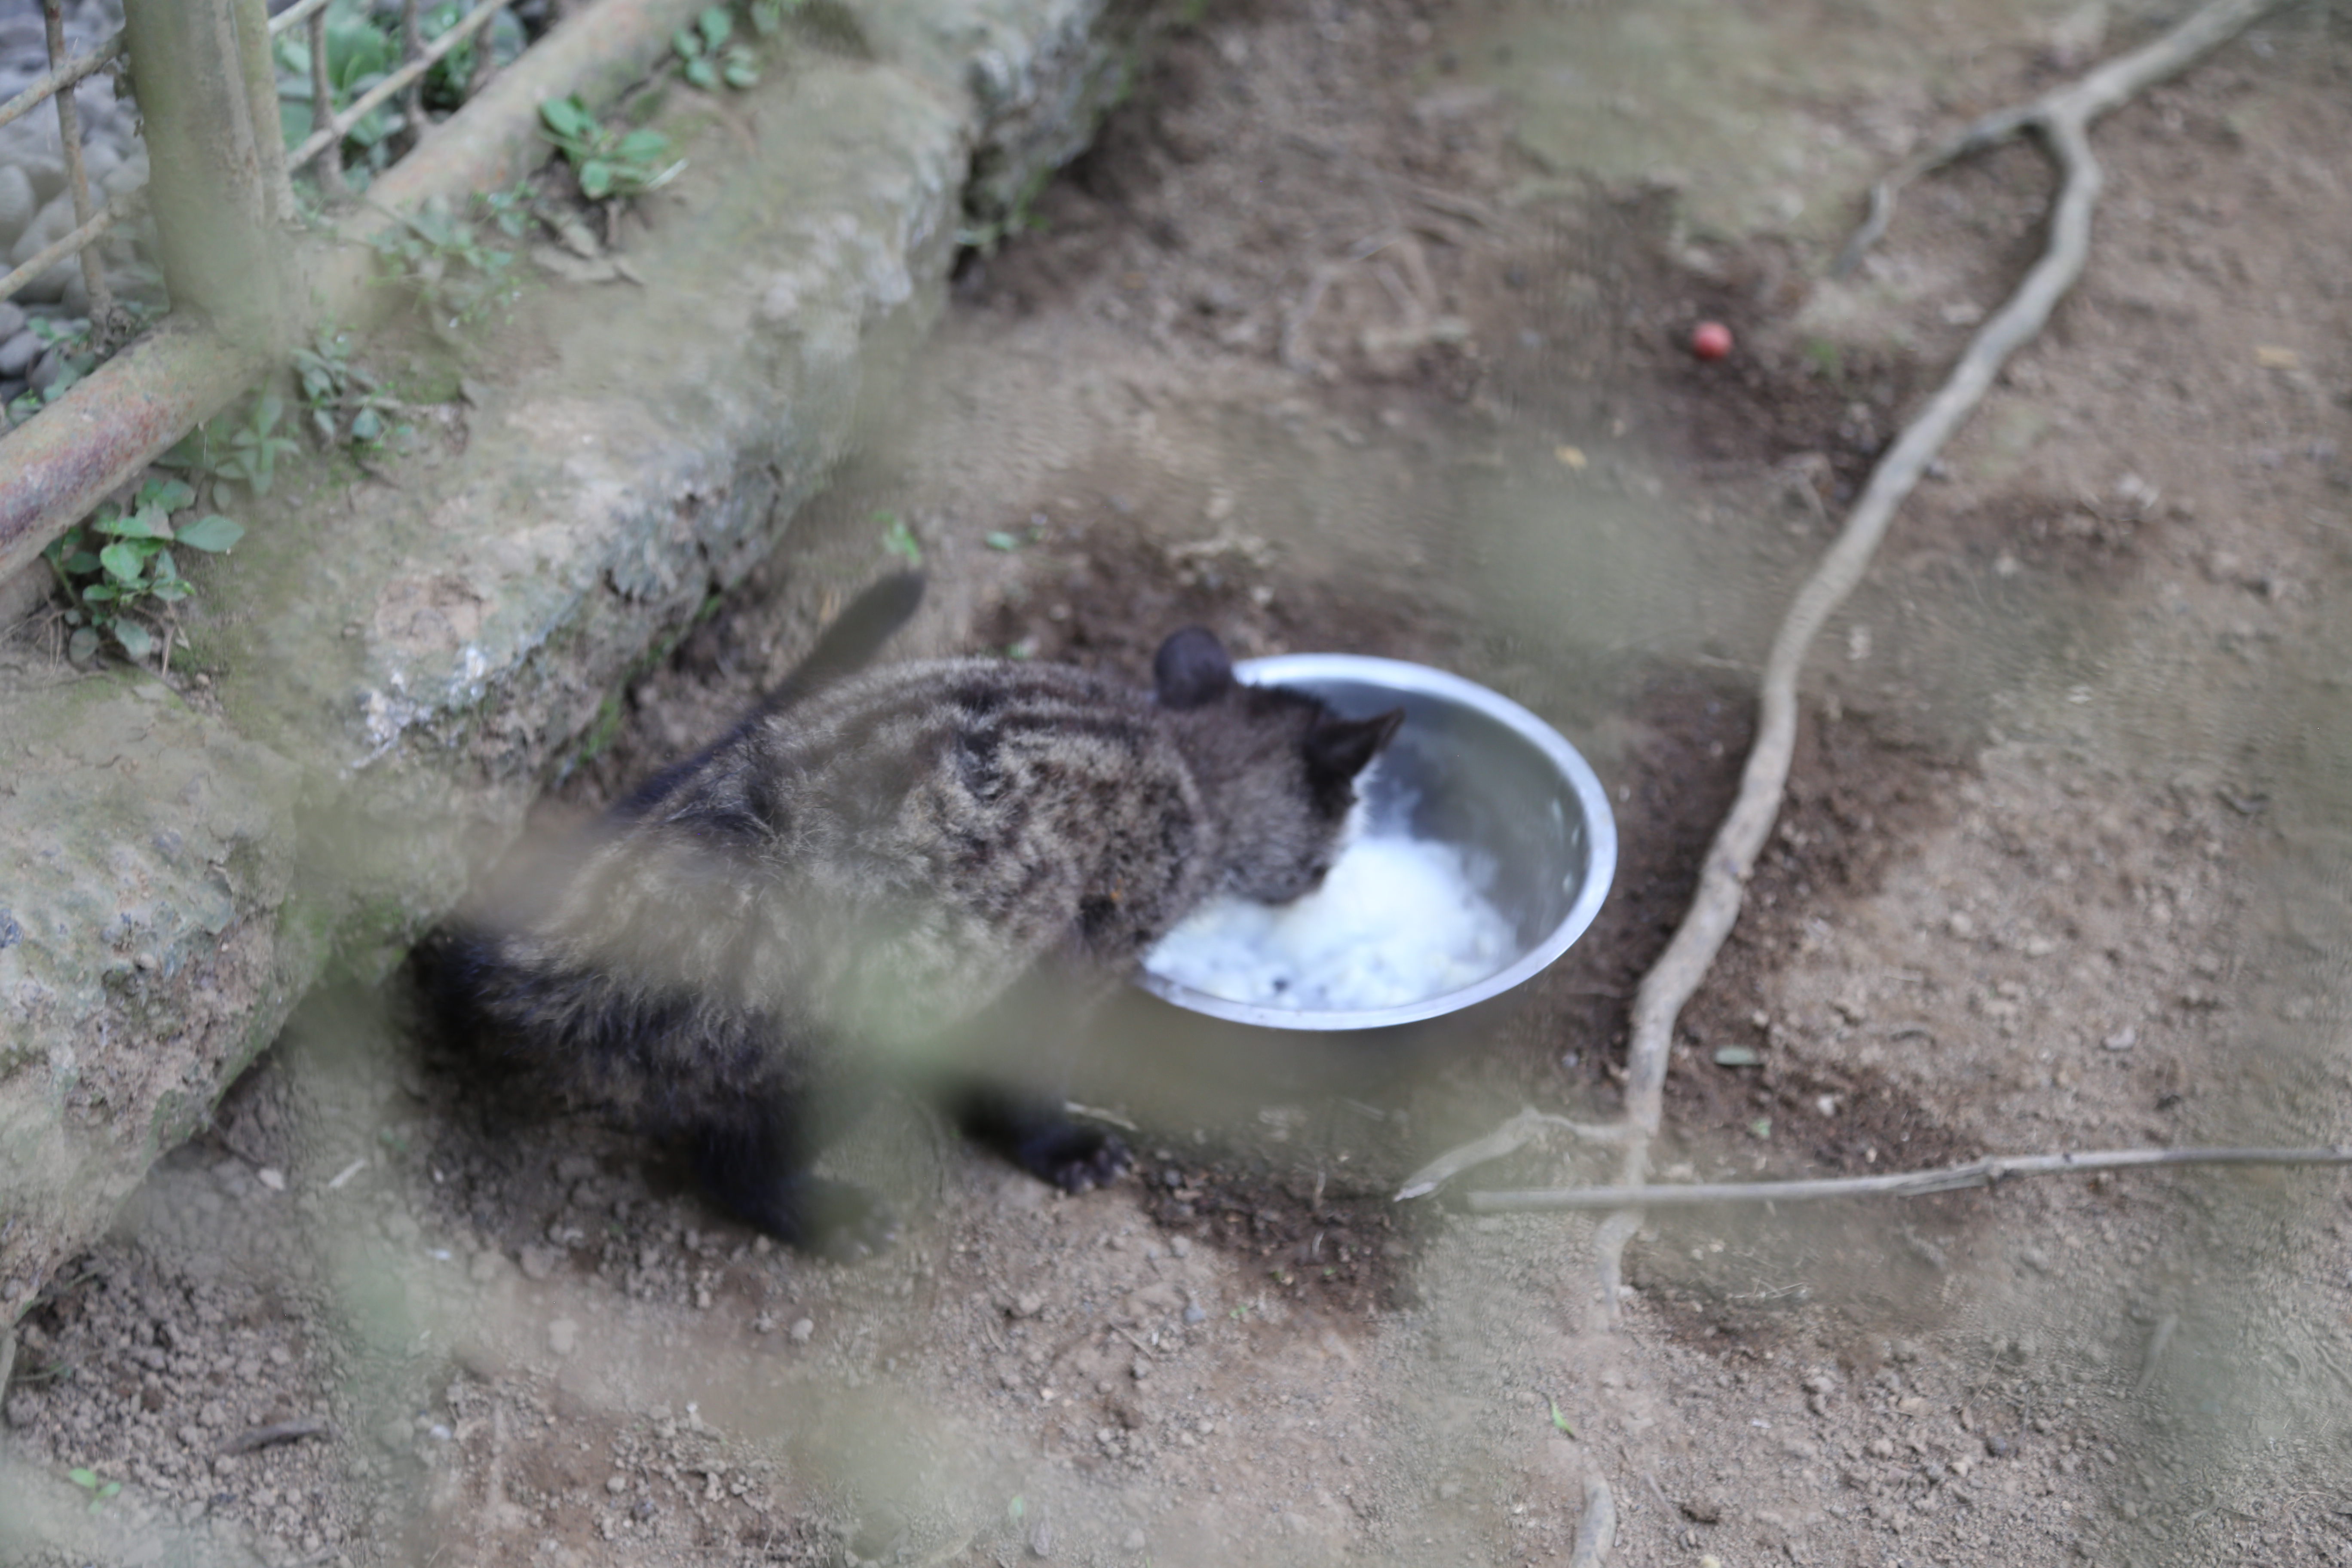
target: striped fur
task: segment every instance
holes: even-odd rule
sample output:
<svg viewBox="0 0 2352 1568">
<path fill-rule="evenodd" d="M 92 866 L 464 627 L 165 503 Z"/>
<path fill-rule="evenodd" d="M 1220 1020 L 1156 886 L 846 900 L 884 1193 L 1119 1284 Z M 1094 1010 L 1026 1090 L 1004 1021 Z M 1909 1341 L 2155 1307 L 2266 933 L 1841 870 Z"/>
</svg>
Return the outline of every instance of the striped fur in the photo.
<svg viewBox="0 0 2352 1568">
<path fill-rule="evenodd" d="M 969 1127 L 1039 1175 L 1074 1191 L 1114 1177 L 1128 1161 L 1115 1137 L 1066 1122 L 1034 1087 L 987 1082 L 1005 1066 L 968 1067 L 968 1046 L 1051 1058 L 1092 1005 L 1137 969 L 1142 952 L 1202 900 L 1223 889 L 1278 901 L 1315 887 L 1334 855 L 1357 773 L 1392 731 L 1394 721 L 1341 721 L 1307 695 L 1237 686 L 1213 637 L 1194 630 L 1171 639 L 1153 693 L 1071 668 L 973 659 L 905 664 L 852 675 L 759 714 L 709 752 L 644 789 L 579 847 L 555 889 L 442 944 L 440 988 L 492 1050 L 562 1092 L 693 1149 L 714 1195 L 743 1217 L 795 1243 L 855 1256 L 888 1241 L 888 1218 L 863 1195 L 809 1176 L 806 1169 L 842 1103 L 878 1078 L 917 1076 L 951 1095 Z"/>
</svg>

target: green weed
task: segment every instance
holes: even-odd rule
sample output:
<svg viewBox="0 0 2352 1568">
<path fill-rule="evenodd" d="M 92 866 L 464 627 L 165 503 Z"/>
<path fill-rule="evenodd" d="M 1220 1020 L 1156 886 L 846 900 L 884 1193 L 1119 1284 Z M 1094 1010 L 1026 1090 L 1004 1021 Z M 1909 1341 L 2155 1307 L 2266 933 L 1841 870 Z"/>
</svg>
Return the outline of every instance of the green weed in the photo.
<svg viewBox="0 0 2352 1568">
<path fill-rule="evenodd" d="M 379 450 L 391 428 L 385 415 L 397 412 L 402 405 L 383 393 L 373 375 L 351 361 L 352 345 L 349 333 L 339 331 L 320 335 L 311 348 L 294 350 L 291 358 L 312 429 L 323 446 L 331 447 L 343 441 L 365 452 Z"/>
<path fill-rule="evenodd" d="M 95 1513 L 108 1501 L 121 1491 L 123 1483 L 114 1480 L 102 1481 L 94 1470 L 85 1468 L 78 1468 L 68 1472 L 68 1479 L 89 1494 L 88 1511 Z"/>
<path fill-rule="evenodd" d="M 58 320 L 34 316 L 26 321 L 26 327 L 50 345 L 51 352 L 62 354 L 61 371 L 42 390 L 26 392 L 6 405 L 7 424 L 19 423 L 64 395 L 103 358 L 92 338 L 91 323 L 86 319 Z"/>
<path fill-rule="evenodd" d="M 527 187 L 475 196 L 472 216 L 458 216 L 444 196 L 430 197 L 413 214 L 398 216 L 399 226 L 383 230 L 371 243 L 386 263 L 386 277 L 415 289 L 436 324 L 445 320 L 458 327 L 478 323 L 495 307 L 510 304 L 520 289 L 513 251 L 486 240 L 477 222 L 483 219 L 509 238 L 522 239 L 536 218 Z"/>
<path fill-rule="evenodd" d="M 1845 380 L 1842 352 L 1837 344 L 1824 338 L 1813 337 L 1805 341 L 1801 351 L 1802 356 L 1815 375 L 1830 382 L 1832 385 L 1843 387 Z"/>
<path fill-rule="evenodd" d="M 682 74 L 690 84 L 707 91 L 715 90 L 722 84 L 736 89 L 749 89 L 759 81 L 758 56 L 747 46 L 733 40 L 734 17 L 726 6 L 712 5 L 698 14 L 692 27 L 681 27 L 672 35 L 673 48 L 681 64 Z"/>
<path fill-rule="evenodd" d="M 277 38 L 274 49 L 281 133 L 289 149 L 308 138 L 315 128 L 379 85 L 404 58 L 399 16 L 381 14 L 366 0 L 332 0 L 324 17 L 329 104 L 316 104 L 308 28 L 293 29 Z M 507 65 L 521 53 L 526 42 L 520 22 L 503 13 L 434 64 L 422 81 L 421 105 L 426 111 L 446 113 L 459 107 L 486 47 L 494 63 Z M 404 131 L 421 134 L 423 126 L 407 126 L 400 95 L 361 118 L 344 132 L 340 149 L 346 179 L 361 189 L 391 161 L 393 139 Z M 470 7 L 457 0 L 440 0 L 419 10 L 416 23 L 419 45 L 430 44 L 457 24 Z"/>
<path fill-rule="evenodd" d="M 1033 172 L 1002 214 L 989 219 L 967 224 L 958 229 L 956 243 L 959 247 L 977 250 L 983 257 L 992 256 L 1006 240 L 1023 233 L 1045 231 L 1050 225 L 1034 210 L 1055 171 L 1048 165 Z"/>
<path fill-rule="evenodd" d="M 277 458 L 299 448 L 299 441 L 278 432 L 285 415 L 285 401 L 273 392 L 257 393 L 242 421 L 233 423 L 223 436 L 210 424 L 202 425 L 157 459 L 157 466 L 202 473 L 247 485 L 256 496 L 266 495 L 274 484 Z"/>
<path fill-rule="evenodd" d="M 781 30 L 786 19 L 800 9 L 805 0 L 751 0 L 748 13 L 754 32 L 763 38 L 772 37 Z"/>
<path fill-rule="evenodd" d="M 540 108 L 544 132 L 572 166 L 582 195 L 591 201 L 630 196 L 659 187 L 685 167 L 684 160 L 664 165 L 668 148 L 667 138 L 647 128 L 624 132 L 603 127 L 576 96 L 548 100 Z"/>
<path fill-rule="evenodd" d="M 160 630 L 167 665 L 173 607 L 193 595 L 194 587 L 178 573 L 173 546 L 207 552 L 226 552 L 243 537 L 244 527 L 224 515 L 213 512 L 174 527 L 170 514 L 194 506 L 194 487 L 178 479 L 151 479 L 142 486 L 128 512 L 113 507 L 103 508 L 87 523 L 70 528 L 43 552 L 69 598 L 65 618 L 71 630 L 68 652 L 76 663 L 88 663 L 108 639 L 136 661 L 157 650 Z"/>
<path fill-rule="evenodd" d="M 873 520 L 885 525 L 882 542 L 886 550 L 903 558 L 909 566 L 920 566 L 922 558 L 921 547 L 909 524 L 892 510 L 877 510 Z"/>
</svg>

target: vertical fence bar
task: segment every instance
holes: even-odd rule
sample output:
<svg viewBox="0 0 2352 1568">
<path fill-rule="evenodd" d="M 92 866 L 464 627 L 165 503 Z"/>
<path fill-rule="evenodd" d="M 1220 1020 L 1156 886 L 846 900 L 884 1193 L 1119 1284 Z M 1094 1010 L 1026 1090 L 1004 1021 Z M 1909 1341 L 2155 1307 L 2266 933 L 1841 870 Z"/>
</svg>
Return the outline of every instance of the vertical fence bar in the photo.
<svg viewBox="0 0 2352 1568">
<path fill-rule="evenodd" d="M 421 74 L 411 85 L 404 96 L 403 104 L 406 146 L 412 148 L 421 140 L 426 131 L 424 102 L 424 79 Z M 420 0 L 403 0 L 402 23 L 403 66 L 415 65 L 425 46 L 420 37 Z"/>
<path fill-rule="evenodd" d="M 192 310 L 233 341 L 248 347 L 273 347 L 279 333 L 274 319 L 281 292 L 271 195 L 265 181 L 263 147 L 281 139 L 276 120 L 257 127 L 254 97 L 246 84 L 237 6 L 216 0 L 124 0 L 125 31 L 151 163 L 150 197 L 155 211 L 165 275 L 174 310 Z"/>
<path fill-rule="evenodd" d="M 308 24 L 312 96 L 313 134 L 332 125 L 336 117 L 326 31 L 327 14 L 323 9 L 311 15 Z M 347 202 L 351 194 L 343 176 L 340 138 L 329 136 L 323 150 L 317 155 L 313 168 L 323 194 L 333 204 Z"/>
<path fill-rule="evenodd" d="M 269 32 L 268 0 L 232 0 L 244 79 L 250 100 L 249 112 L 255 129 L 260 182 L 267 203 L 268 219 L 274 226 L 292 223 L 296 213 L 286 152 L 272 40 Z"/>
<path fill-rule="evenodd" d="M 75 87 L 61 88 L 55 97 L 62 152 L 77 228 L 88 224 L 95 214 L 84 161 Z M 81 247 L 79 262 L 89 300 L 89 315 L 95 338 L 110 341 L 116 332 L 115 309 L 96 242 Z M 50 70 L 60 73 L 68 62 L 62 0 L 43 0 L 42 6 Z"/>
<path fill-rule="evenodd" d="M 464 100 L 469 102 L 483 91 L 495 70 L 494 55 L 493 27 L 487 27 L 477 37 L 471 68 L 462 90 Z"/>
</svg>

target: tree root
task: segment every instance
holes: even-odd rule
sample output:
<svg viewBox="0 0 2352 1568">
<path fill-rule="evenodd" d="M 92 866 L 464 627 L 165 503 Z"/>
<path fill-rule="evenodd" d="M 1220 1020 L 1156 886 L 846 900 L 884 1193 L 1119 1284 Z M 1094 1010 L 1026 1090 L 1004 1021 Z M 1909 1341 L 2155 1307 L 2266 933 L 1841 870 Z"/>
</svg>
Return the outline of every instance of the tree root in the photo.
<svg viewBox="0 0 2352 1568">
<path fill-rule="evenodd" d="M 2242 1148 L 2153 1149 L 1990 1157 L 1943 1169 L 1864 1176 L 1748 1183 L 1482 1191 L 1467 1194 L 1467 1206 L 1478 1213 L 1701 1205 L 1748 1203 L 1772 1203 L 1861 1196 L 1910 1197 L 1993 1185 L 2011 1177 L 2194 1164 L 2352 1164 L 2352 1145 L 2295 1150 Z"/>
<path fill-rule="evenodd" d="M 1703 981 L 1740 911 L 1747 880 L 1778 816 L 1795 745 L 1798 678 L 1814 637 L 1864 575 L 1897 509 L 1957 429 L 1979 403 L 2010 355 L 2038 334 L 2086 264 L 2091 216 L 2104 179 L 2087 139 L 2091 121 L 2192 63 L 2273 7 L 2278 0 L 2210 0 L 2155 41 L 2027 104 L 1993 114 L 1909 163 L 1874 189 L 1871 214 L 1839 263 L 1850 268 L 1885 229 L 1901 186 L 1916 176 L 2026 130 L 2037 133 L 2062 176 L 2045 250 L 2004 305 L 1980 327 L 1940 388 L 1882 458 L 1838 536 L 1796 595 L 1772 640 L 1761 679 L 1758 728 L 1738 795 L 1707 851 L 1692 908 L 1636 994 L 1628 1049 L 1623 1142 L 1616 1191 L 1646 1191 L 1650 1144 L 1662 1124 L 1664 1083 L 1675 1022 Z M 1595 1247 L 1608 1316 L 1618 1315 L 1623 1247 L 1641 1226 L 1641 1208 L 1619 1207 L 1596 1229 Z M 1454 1161 L 1447 1174 L 1476 1161 Z"/>
<path fill-rule="evenodd" d="M 1612 1490 L 1598 1475 L 1588 1473 L 1584 1480 L 1584 1510 L 1572 1547 L 1570 1568 L 1601 1568 L 1615 1537 L 1615 1513 Z"/>
</svg>

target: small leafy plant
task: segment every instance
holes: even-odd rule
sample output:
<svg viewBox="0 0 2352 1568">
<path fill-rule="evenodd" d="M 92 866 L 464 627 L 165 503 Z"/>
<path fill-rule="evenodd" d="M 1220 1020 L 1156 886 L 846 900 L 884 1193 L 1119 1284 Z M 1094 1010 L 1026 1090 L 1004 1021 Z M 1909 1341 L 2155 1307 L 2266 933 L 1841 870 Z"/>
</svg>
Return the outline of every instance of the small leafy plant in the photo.
<svg viewBox="0 0 2352 1568">
<path fill-rule="evenodd" d="M 1035 209 L 1055 172 L 1047 166 L 1033 173 L 1002 212 L 991 217 L 971 221 L 959 227 L 956 238 L 958 247 L 978 251 L 982 257 L 992 257 L 1005 241 L 1026 232 L 1045 232 L 1050 225 Z"/>
<path fill-rule="evenodd" d="M 242 421 L 232 425 L 226 436 L 216 434 L 211 425 L 203 425 L 156 460 L 161 467 L 201 472 L 247 485 L 256 496 L 266 495 L 274 483 L 276 462 L 280 456 L 299 448 L 299 441 L 278 432 L 285 415 L 284 400 L 272 392 L 257 394 Z"/>
<path fill-rule="evenodd" d="M 488 45 L 491 63 L 499 67 L 511 63 L 523 50 L 528 41 L 521 23 L 507 11 L 437 60 L 425 77 L 425 107 L 435 112 L 454 112 L 465 100 L 467 85 L 478 69 L 483 46 Z M 458 24 L 472 7 L 457 0 L 441 0 L 422 9 L 417 19 L 420 43 L 430 44 Z"/>
<path fill-rule="evenodd" d="M 754 32 L 762 38 L 770 37 L 780 31 L 788 16 L 800 9 L 805 0 L 751 0 L 748 13 Z"/>
<path fill-rule="evenodd" d="M 1018 532 L 1003 530 L 992 531 L 983 535 L 983 542 L 990 549 L 1005 552 L 1013 552 L 1043 540 L 1046 534 L 1043 517 L 1035 517 L 1025 530 Z"/>
<path fill-rule="evenodd" d="M 320 335 L 310 349 L 295 349 L 291 357 L 312 429 L 326 447 L 343 440 L 365 452 L 380 448 L 389 430 L 385 416 L 399 411 L 401 404 L 383 393 L 373 375 L 352 362 L 352 345 L 349 333 L 339 331 Z"/>
<path fill-rule="evenodd" d="M 477 195 L 471 216 L 458 216 L 443 197 L 429 198 L 414 213 L 402 216 L 399 226 L 384 230 L 371 242 L 385 262 L 388 278 L 415 289 L 436 324 L 446 318 L 457 327 L 476 323 L 502 303 L 510 302 L 520 288 L 513 270 L 516 252 L 487 241 L 478 227 L 477 217 L 487 221 L 507 237 L 520 240 L 529 231 L 535 218 L 527 187 Z"/>
<path fill-rule="evenodd" d="M 920 544 L 908 523 L 896 513 L 888 510 L 878 510 L 874 515 L 874 520 L 885 525 L 882 542 L 887 551 L 903 558 L 911 568 L 921 565 L 922 552 Z"/>
<path fill-rule="evenodd" d="M 326 84 L 331 102 L 316 104 L 307 30 L 289 30 L 275 41 L 275 62 L 282 132 L 289 148 L 306 139 L 315 128 L 377 85 L 399 61 L 402 49 L 394 31 L 377 21 L 362 0 L 332 0 L 322 22 L 327 58 Z M 341 154 L 360 184 L 390 162 L 389 138 L 401 127 L 398 109 L 382 104 L 353 123 L 343 134 Z"/>
<path fill-rule="evenodd" d="M 94 1470 L 87 1468 L 77 1468 L 68 1472 L 68 1479 L 89 1494 L 88 1511 L 95 1513 L 108 1501 L 122 1490 L 122 1483 L 118 1480 L 102 1480 Z"/>
<path fill-rule="evenodd" d="M 76 663 L 87 663 L 109 638 L 132 659 L 143 659 L 157 648 L 158 637 L 149 623 L 168 618 L 173 608 L 194 591 L 179 573 L 172 549 L 176 546 L 209 552 L 226 552 L 243 537 L 244 528 L 228 517 L 214 512 L 174 529 L 169 514 L 194 503 L 194 488 L 178 479 L 151 479 L 142 487 L 128 513 L 112 507 L 101 509 L 88 524 L 72 527 L 44 552 L 68 596 L 66 622 L 72 629 L 68 652 Z"/>
<path fill-rule="evenodd" d="M 715 90 L 721 83 L 737 89 L 748 89 L 759 81 L 758 57 L 744 43 L 733 42 L 734 18 L 726 6 L 713 5 L 699 12 L 692 27 L 681 27 L 673 34 L 673 47 L 681 63 L 682 74 L 690 84 L 705 90 Z"/>
<path fill-rule="evenodd" d="M 40 390 L 25 392 L 8 404 L 6 412 L 9 424 L 22 421 L 60 397 L 95 367 L 100 356 L 91 341 L 91 323 L 86 319 L 58 320 L 32 316 L 25 326 L 49 345 L 49 353 L 62 357 L 59 372 Z"/>
<path fill-rule="evenodd" d="M 326 47 L 328 105 L 316 104 L 308 28 L 290 30 L 275 40 L 274 63 L 282 134 L 289 149 L 303 141 L 320 124 L 381 83 L 404 58 L 401 16 L 385 14 L 401 8 L 372 5 L 369 0 L 331 0 L 322 22 Z M 487 47 L 490 63 L 504 66 L 520 55 L 527 42 L 521 22 L 504 12 L 439 58 L 428 70 L 422 84 L 422 102 L 429 113 L 448 113 L 460 106 Z M 362 188 L 389 163 L 396 135 L 421 133 L 425 127 L 409 125 L 399 97 L 362 117 L 343 133 L 341 151 L 346 178 Z M 416 43 L 428 46 L 460 22 L 470 7 L 457 0 L 438 0 L 415 12 Z"/>
<path fill-rule="evenodd" d="M 592 201 L 638 195 L 665 184 L 685 166 L 683 160 L 664 166 L 669 145 L 666 137 L 648 129 L 620 132 L 602 126 L 575 95 L 546 100 L 540 109 L 545 132 L 572 167 L 582 195 Z"/>
</svg>

